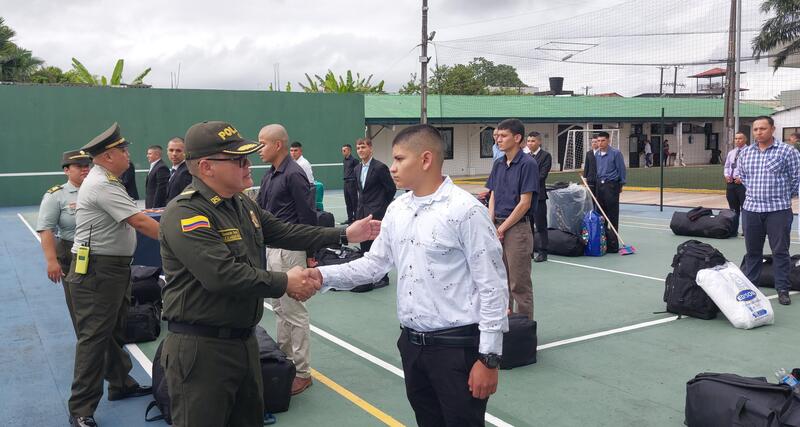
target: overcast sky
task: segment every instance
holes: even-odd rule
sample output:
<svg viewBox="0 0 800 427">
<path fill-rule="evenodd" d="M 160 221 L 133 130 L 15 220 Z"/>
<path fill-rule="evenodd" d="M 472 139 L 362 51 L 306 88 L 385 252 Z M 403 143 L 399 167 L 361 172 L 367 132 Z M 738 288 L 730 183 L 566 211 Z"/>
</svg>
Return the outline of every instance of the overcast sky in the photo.
<svg viewBox="0 0 800 427">
<path fill-rule="evenodd" d="M 68 70 L 72 57 L 77 57 L 93 74 L 110 75 L 117 58 L 125 58 L 124 82 L 130 79 L 147 67 L 153 67 L 145 82 L 157 87 L 171 87 L 171 74 L 176 75 L 180 64 L 180 88 L 264 90 L 275 78 L 275 64 L 279 64 L 281 88 L 290 80 L 294 90 L 301 90 L 296 83 L 305 81 L 303 74 L 324 74 L 328 68 L 339 74 L 351 69 L 365 75 L 374 74 L 374 80 L 385 79 L 387 91 L 395 91 L 419 69 L 417 46 L 420 40 L 420 0 L 368 1 L 346 0 L 334 1 L 219 1 L 201 0 L 114 2 L 103 0 L 0 0 L 0 15 L 17 33 L 15 41 L 49 64 Z M 430 0 L 429 31 L 437 30 L 436 42 L 492 34 L 553 22 L 585 13 L 592 13 L 622 2 L 618 0 L 564 0 L 557 2 L 546 0 Z M 594 91 L 618 91 L 612 79 L 599 78 Z M 523 77 L 529 85 L 546 86 L 546 76 Z M 648 84 L 658 90 L 657 70 L 646 69 Z M 565 85 L 577 90 L 588 82 L 572 81 Z M 631 20 L 614 24 L 624 28 Z M 446 64 L 451 57 L 440 58 Z"/>
</svg>

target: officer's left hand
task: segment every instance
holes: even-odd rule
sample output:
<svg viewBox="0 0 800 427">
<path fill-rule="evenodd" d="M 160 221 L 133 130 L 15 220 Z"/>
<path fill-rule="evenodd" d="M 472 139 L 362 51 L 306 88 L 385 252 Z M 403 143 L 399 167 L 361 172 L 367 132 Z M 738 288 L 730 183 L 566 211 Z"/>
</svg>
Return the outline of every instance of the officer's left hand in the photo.
<svg viewBox="0 0 800 427">
<path fill-rule="evenodd" d="M 380 232 L 381 220 L 372 220 L 372 214 L 362 219 L 355 221 L 349 226 L 347 227 L 346 232 L 348 242 L 353 243 L 357 243 L 370 240 L 375 240 Z"/>
<path fill-rule="evenodd" d="M 487 399 L 490 395 L 495 393 L 497 389 L 498 379 L 498 369 L 491 369 L 487 367 L 479 360 L 474 363 L 469 375 L 468 385 L 473 397 L 477 399 Z"/>
</svg>

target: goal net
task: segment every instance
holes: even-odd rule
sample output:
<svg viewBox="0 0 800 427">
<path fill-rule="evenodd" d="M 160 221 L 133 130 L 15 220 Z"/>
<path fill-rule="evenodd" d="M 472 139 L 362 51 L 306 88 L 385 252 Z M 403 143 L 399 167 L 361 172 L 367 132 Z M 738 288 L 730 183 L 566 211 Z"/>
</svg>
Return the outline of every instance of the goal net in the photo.
<svg viewBox="0 0 800 427">
<path fill-rule="evenodd" d="M 581 130 L 569 130 L 563 158 L 560 159 L 564 171 L 573 170 L 580 170 L 583 166 L 583 162 L 586 152 L 591 149 L 591 140 L 593 136 L 600 132 L 607 132 L 610 136 L 609 145 L 617 149 L 620 147 L 620 142 L 619 129 L 583 129 Z"/>
</svg>

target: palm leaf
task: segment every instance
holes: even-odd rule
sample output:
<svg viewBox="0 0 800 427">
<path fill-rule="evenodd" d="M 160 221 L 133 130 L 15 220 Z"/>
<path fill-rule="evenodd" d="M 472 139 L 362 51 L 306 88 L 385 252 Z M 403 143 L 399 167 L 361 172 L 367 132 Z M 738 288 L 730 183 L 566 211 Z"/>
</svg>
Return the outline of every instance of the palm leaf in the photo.
<svg viewBox="0 0 800 427">
<path fill-rule="evenodd" d="M 121 83 L 124 64 L 124 59 L 119 59 L 116 63 L 111 76 L 110 83 L 113 86 L 119 86 Z"/>
<path fill-rule="evenodd" d="M 150 66 L 148 68 L 144 70 L 144 71 L 134 78 L 134 80 L 129 84 L 133 85 L 137 85 L 144 84 L 143 79 L 148 75 L 151 70 Z"/>
<path fill-rule="evenodd" d="M 72 60 L 72 66 L 75 71 L 80 82 L 85 83 L 91 85 L 97 85 L 97 81 L 94 76 L 90 73 L 82 63 L 73 57 Z"/>
</svg>

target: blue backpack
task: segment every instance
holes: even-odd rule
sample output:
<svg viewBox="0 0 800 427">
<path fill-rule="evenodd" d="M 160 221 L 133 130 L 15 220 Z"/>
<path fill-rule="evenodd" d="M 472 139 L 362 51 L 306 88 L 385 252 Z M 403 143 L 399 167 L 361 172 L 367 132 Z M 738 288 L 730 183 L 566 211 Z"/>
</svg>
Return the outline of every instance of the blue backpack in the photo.
<svg viewBox="0 0 800 427">
<path fill-rule="evenodd" d="M 585 244 L 584 255 L 597 257 L 605 255 L 607 248 L 606 237 L 605 233 L 606 229 L 605 219 L 595 211 L 593 210 L 585 214 L 582 225 L 582 231 L 581 236 Z"/>
</svg>

